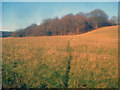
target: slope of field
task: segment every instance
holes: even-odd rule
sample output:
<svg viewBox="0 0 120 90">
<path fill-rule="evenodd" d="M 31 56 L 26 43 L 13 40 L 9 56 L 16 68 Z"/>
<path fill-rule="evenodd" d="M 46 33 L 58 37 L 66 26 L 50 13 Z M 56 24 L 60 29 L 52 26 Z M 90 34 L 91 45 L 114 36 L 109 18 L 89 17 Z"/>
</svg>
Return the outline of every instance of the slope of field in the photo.
<svg viewBox="0 0 120 90">
<path fill-rule="evenodd" d="M 2 61 L 3 69 L 2 67 L 3 73 L 3 79 L 2 83 L 4 88 L 16 87 L 21 88 L 19 87 L 26 88 L 81 88 L 85 87 L 92 88 L 100 88 L 98 87 L 105 88 L 117 88 L 118 86 L 118 53 L 118 26 L 111 26 L 109 27 L 105 27 L 86 33 L 80 35 L 62 36 L 52 36 L 34 37 L 12 38 L 14 37 L 7 38 L 3 38 L 2 41 Z"/>
</svg>

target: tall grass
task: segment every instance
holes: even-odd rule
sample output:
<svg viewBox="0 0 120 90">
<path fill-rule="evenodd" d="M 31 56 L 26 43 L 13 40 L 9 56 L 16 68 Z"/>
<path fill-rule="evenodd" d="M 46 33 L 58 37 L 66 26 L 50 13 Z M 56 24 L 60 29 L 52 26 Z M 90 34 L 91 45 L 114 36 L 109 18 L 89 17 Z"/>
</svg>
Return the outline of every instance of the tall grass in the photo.
<svg viewBox="0 0 120 90">
<path fill-rule="evenodd" d="M 48 36 L 40 37 L 36 37 L 14 38 L 5 38 L 3 39 L 2 48 L 2 64 L 3 78 L 2 82 L 4 88 L 67 88 L 101 88 L 117 88 L 118 86 L 118 62 L 117 64 L 118 56 L 118 45 L 117 47 L 118 42 L 117 33 L 118 31 L 117 26 L 111 26 L 113 27 L 108 27 L 99 29 L 85 34 L 69 36 L 52 36 L 46 37 Z"/>
</svg>

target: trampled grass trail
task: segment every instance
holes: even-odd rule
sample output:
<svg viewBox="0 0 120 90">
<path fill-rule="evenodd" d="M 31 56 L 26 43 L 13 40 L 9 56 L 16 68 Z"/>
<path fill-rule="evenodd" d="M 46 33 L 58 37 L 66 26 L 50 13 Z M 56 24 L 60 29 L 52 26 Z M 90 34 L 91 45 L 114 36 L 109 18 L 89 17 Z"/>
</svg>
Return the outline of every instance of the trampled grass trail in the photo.
<svg viewBox="0 0 120 90">
<path fill-rule="evenodd" d="M 69 86 L 68 82 L 70 77 L 69 76 L 70 70 L 71 66 L 70 68 L 71 64 L 70 66 L 71 63 L 72 55 L 71 56 L 72 51 L 71 53 L 70 43 L 68 39 L 67 51 L 66 52 L 68 53 L 68 57 L 66 57 L 67 63 L 66 67 L 67 66 L 66 70 L 65 79 L 63 80 L 65 80 L 64 84 L 67 89 Z"/>
<path fill-rule="evenodd" d="M 111 27 L 106 27 L 102 28 L 86 33 L 79 35 L 57 36 L 52 36 L 34 37 L 12 38 L 14 37 L 4 38 L 2 40 L 2 71 L 3 79 L 2 81 L 3 87 L 8 88 L 62 88 L 117 88 L 118 86 L 118 27 L 116 26 L 109 26 Z"/>
</svg>

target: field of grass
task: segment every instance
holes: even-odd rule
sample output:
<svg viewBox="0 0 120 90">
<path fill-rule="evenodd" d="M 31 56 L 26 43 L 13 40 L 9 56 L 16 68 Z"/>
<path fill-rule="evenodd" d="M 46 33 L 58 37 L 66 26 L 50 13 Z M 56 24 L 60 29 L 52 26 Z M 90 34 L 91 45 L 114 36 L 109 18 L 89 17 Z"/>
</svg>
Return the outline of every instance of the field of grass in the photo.
<svg viewBox="0 0 120 90">
<path fill-rule="evenodd" d="M 53 36 L 31 37 L 25 37 L 21 38 L 15 37 L 16 38 L 11 37 L 2 39 L 2 75 L 3 81 L 2 81 L 4 89 L 5 88 L 87 88 L 117 88 L 118 86 L 118 26 L 112 26 L 108 27 L 105 27 L 86 33 L 80 35 L 58 36 Z"/>
</svg>

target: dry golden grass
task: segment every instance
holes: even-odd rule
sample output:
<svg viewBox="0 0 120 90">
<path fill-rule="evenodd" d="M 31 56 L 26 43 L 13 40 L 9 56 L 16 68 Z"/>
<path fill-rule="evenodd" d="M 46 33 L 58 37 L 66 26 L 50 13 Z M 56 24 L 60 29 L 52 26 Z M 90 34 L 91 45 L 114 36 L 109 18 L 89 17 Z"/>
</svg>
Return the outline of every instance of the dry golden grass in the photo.
<svg viewBox="0 0 120 90">
<path fill-rule="evenodd" d="M 25 37 L 21 38 L 19 37 L 15 37 L 3 38 L 2 41 L 2 49 L 3 57 L 2 55 L 3 69 L 3 87 L 22 87 L 27 88 L 31 87 L 52 88 L 56 88 L 65 87 L 66 80 L 66 73 L 69 57 L 70 52 L 71 54 L 71 60 L 69 73 L 68 88 L 82 88 L 86 87 L 91 88 L 100 88 L 98 87 L 105 88 L 117 88 L 118 86 L 118 62 L 117 64 L 118 56 L 118 26 L 112 26 L 108 27 L 105 27 L 86 33 L 80 35 L 58 36 L 53 36 L 31 37 Z M 68 46 L 70 49 L 69 52 L 67 50 Z M 68 45 L 68 40 L 69 41 L 69 47 Z"/>
</svg>

